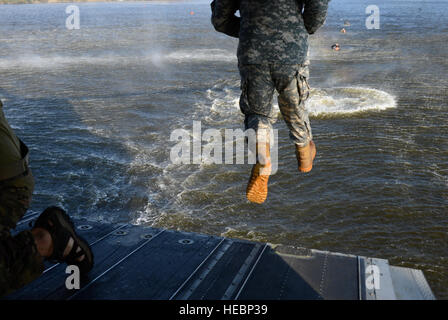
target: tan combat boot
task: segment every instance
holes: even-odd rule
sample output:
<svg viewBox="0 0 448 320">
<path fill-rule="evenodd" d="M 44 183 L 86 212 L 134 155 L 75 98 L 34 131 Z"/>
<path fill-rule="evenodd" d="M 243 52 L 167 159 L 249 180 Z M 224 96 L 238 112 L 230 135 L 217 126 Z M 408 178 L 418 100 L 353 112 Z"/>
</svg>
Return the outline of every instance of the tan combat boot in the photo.
<svg viewBox="0 0 448 320">
<path fill-rule="evenodd" d="M 313 141 L 311 141 L 304 147 L 298 147 L 296 144 L 296 154 L 299 166 L 299 171 L 304 173 L 312 171 L 313 161 L 315 159 L 316 153 L 316 149 L 315 145 Z"/>
<path fill-rule="evenodd" d="M 270 145 L 266 143 L 266 157 L 260 156 L 259 151 L 260 149 L 257 144 L 257 163 L 253 166 L 250 179 L 247 186 L 246 195 L 248 200 L 253 203 L 262 204 L 266 200 L 268 193 L 268 180 L 272 169 L 270 155 Z M 259 161 L 259 158 L 262 158 L 262 161 Z"/>
</svg>

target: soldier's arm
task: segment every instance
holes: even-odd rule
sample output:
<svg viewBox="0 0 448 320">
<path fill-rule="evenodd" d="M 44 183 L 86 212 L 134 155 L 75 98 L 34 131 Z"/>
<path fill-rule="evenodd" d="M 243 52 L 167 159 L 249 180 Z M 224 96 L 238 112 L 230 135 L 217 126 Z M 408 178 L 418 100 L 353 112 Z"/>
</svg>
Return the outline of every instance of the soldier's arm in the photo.
<svg viewBox="0 0 448 320">
<path fill-rule="evenodd" d="M 304 0 L 304 6 L 303 17 L 305 26 L 309 34 L 315 33 L 324 23 L 326 19 L 328 7 L 329 0 Z"/>
<path fill-rule="evenodd" d="M 232 37 L 239 38 L 240 24 L 240 18 L 234 15 L 238 9 L 239 10 L 239 0 L 214 0 L 211 4 L 212 12 L 212 16 L 211 20 L 214 27 L 216 31 L 221 32 Z"/>
</svg>

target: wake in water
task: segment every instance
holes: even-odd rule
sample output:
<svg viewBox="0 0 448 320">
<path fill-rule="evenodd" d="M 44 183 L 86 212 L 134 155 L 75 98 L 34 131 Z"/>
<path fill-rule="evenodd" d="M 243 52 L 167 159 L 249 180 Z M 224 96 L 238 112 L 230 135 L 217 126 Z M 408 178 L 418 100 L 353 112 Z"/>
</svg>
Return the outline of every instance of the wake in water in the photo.
<svg viewBox="0 0 448 320">
<path fill-rule="evenodd" d="M 396 102 L 395 97 L 388 93 L 383 91 L 371 88 L 355 87 L 335 87 L 333 88 L 315 88 L 311 90 L 310 98 L 307 102 L 307 108 L 311 116 L 317 117 L 322 116 L 334 116 L 351 114 L 370 111 L 380 111 L 392 108 L 396 108 Z M 207 90 L 207 100 L 200 110 L 206 115 L 205 120 L 215 125 L 233 121 L 239 114 L 239 101 L 240 95 L 239 80 L 225 80 L 217 83 L 211 88 Z M 274 100 L 274 109 L 280 114 L 276 97 Z"/>
<path fill-rule="evenodd" d="M 379 110 L 379 111 L 396 107 L 396 102 L 393 96 L 383 91 L 371 88 L 353 87 L 339 87 L 335 88 L 318 88 L 311 90 L 311 95 L 307 107 L 311 115 L 316 116 L 338 114 L 347 114 L 366 111 Z"/>
</svg>

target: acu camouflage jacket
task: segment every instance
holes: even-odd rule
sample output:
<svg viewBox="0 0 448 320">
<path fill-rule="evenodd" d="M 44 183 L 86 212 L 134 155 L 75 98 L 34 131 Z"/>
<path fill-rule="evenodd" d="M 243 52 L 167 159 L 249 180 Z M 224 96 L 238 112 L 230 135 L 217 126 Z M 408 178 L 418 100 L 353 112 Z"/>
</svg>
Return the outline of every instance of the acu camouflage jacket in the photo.
<svg viewBox="0 0 448 320">
<path fill-rule="evenodd" d="M 233 37 L 239 38 L 238 57 L 240 64 L 262 64 L 269 63 L 292 64 L 301 64 L 305 62 L 308 50 L 308 35 L 314 33 L 324 24 L 330 0 L 215 0 L 211 3 L 212 11 L 212 23 L 216 30 Z M 234 15 L 239 9 L 240 17 Z"/>
</svg>

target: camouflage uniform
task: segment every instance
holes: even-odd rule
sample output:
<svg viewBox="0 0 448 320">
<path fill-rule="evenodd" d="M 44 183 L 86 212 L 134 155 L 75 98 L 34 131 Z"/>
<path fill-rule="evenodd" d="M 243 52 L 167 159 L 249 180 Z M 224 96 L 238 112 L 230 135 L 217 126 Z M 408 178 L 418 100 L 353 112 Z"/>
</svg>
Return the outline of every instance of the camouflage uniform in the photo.
<svg viewBox="0 0 448 320">
<path fill-rule="evenodd" d="M 239 39 L 238 56 L 242 92 L 240 102 L 240 107 L 245 117 L 245 129 L 270 129 L 275 120 L 272 105 L 274 90 L 279 94 L 279 108 L 290 130 L 290 138 L 299 146 L 305 146 L 312 138 L 312 133 L 305 102 L 309 95 L 308 74 L 308 35 L 317 31 L 325 22 L 329 0 L 214 0 L 212 4 L 212 23 L 217 31 Z M 240 17 L 235 16 L 236 10 L 240 10 Z"/>
<path fill-rule="evenodd" d="M 27 165 L 26 156 L 28 151 L 26 147 L 16 136 L 8 124 L 3 113 L 1 101 L 0 102 L 0 297 L 9 293 L 19 288 L 35 279 L 43 272 L 44 267 L 42 258 L 39 254 L 35 245 L 34 239 L 30 231 L 24 231 L 14 236 L 11 235 L 10 230 L 15 228 L 18 222 L 29 208 L 34 187 L 34 182 L 32 174 Z"/>
</svg>

